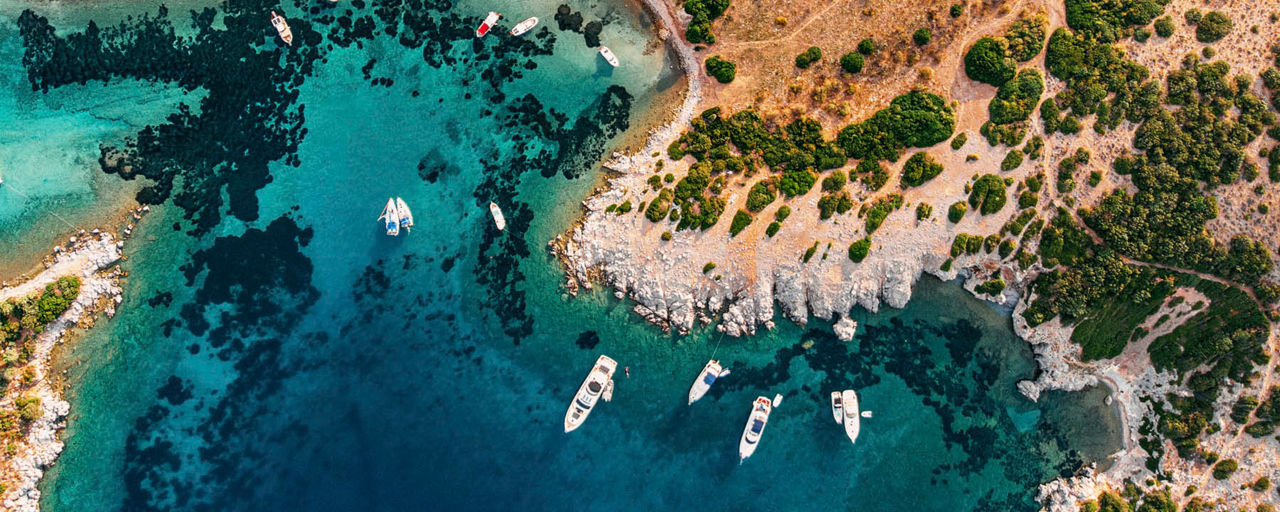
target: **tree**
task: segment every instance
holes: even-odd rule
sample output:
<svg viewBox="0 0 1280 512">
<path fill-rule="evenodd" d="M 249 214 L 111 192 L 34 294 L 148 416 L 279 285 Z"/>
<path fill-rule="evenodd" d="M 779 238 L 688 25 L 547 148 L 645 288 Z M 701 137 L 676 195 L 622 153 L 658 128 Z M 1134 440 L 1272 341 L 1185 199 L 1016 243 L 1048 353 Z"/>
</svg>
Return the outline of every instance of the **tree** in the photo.
<svg viewBox="0 0 1280 512">
<path fill-rule="evenodd" d="M 822 55 L 821 49 L 816 46 L 811 46 L 795 58 L 795 65 L 802 69 L 806 69 L 813 63 L 821 59 Z"/>
<path fill-rule="evenodd" d="M 1232 30 L 1233 25 L 1230 19 L 1225 15 L 1218 11 L 1211 11 L 1205 14 L 1199 23 L 1196 28 L 1196 36 L 1197 40 L 1203 43 L 1210 43 L 1218 41 L 1227 35 Z"/>
<path fill-rule="evenodd" d="M 999 86 L 1006 82 L 1014 77 L 1016 64 L 1013 59 L 1007 56 L 1007 45 L 1004 41 L 989 37 L 984 37 L 975 42 L 965 55 L 965 72 L 970 79 L 992 85 Z"/>
<path fill-rule="evenodd" d="M 943 166 L 935 161 L 927 152 L 918 152 L 910 157 L 904 165 L 902 173 L 901 182 L 904 187 L 919 186 L 939 175 L 943 170 Z"/>
<path fill-rule="evenodd" d="M 859 73 L 860 71 L 864 69 L 865 62 L 863 57 L 861 54 L 854 52 L 848 52 L 841 57 L 840 62 L 842 69 L 846 72 L 853 74 Z"/>
<path fill-rule="evenodd" d="M 932 37 L 932 33 L 930 29 L 926 27 L 922 27 L 913 32 L 913 42 L 918 46 L 924 46 L 930 42 Z"/>
<path fill-rule="evenodd" d="M 1167 16 L 1164 16 L 1157 19 L 1154 24 L 1155 34 L 1162 38 L 1167 38 L 1173 35 L 1175 28 L 1171 17 Z"/>
<path fill-rule="evenodd" d="M 950 205 L 948 213 L 948 220 L 953 223 L 957 223 L 962 219 L 968 208 L 968 206 L 963 200 Z"/>
<path fill-rule="evenodd" d="M 872 54 L 876 51 L 876 44 L 872 38 L 865 38 L 858 42 L 857 50 L 860 54 L 868 56 Z"/>
<path fill-rule="evenodd" d="M 1000 85 L 996 95 L 989 104 L 989 113 L 991 122 L 998 124 L 1007 124 L 1027 120 L 1036 106 L 1044 90 L 1044 79 L 1038 70 L 1034 68 L 1028 68 L 1017 72 L 1016 77 Z"/>
<path fill-rule="evenodd" d="M 822 190 L 826 192 L 835 192 L 844 188 L 847 183 L 847 178 L 844 172 L 840 170 L 834 171 L 822 181 Z"/>
<path fill-rule="evenodd" d="M 733 217 L 729 232 L 731 237 L 735 236 L 752 223 L 753 218 L 750 214 L 740 209 Z"/>
<path fill-rule="evenodd" d="M 974 183 L 968 201 L 970 206 L 979 210 L 981 214 L 986 215 L 994 213 L 1002 209 L 1007 200 L 1007 194 L 1003 180 L 993 174 L 985 174 Z"/>
<path fill-rule="evenodd" d="M 863 261 L 868 254 L 871 245 L 871 241 L 869 237 L 865 237 L 852 243 L 848 250 L 848 256 L 850 260 L 856 263 Z"/>
<path fill-rule="evenodd" d="M 736 75 L 736 66 L 733 62 L 722 59 L 718 56 L 710 56 L 705 62 L 707 73 L 721 83 L 726 84 L 732 82 Z"/>
</svg>

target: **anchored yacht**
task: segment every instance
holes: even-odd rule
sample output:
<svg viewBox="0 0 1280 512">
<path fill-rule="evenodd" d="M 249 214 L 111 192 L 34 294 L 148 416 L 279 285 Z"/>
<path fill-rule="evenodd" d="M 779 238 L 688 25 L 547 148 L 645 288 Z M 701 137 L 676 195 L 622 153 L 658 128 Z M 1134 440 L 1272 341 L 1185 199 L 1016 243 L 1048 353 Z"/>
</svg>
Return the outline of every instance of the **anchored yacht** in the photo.
<svg viewBox="0 0 1280 512">
<path fill-rule="evenodd" d="M 506 221 L 502 211 L 496 203 L 490 201 L 489 208 L 495 224 L 498 230 L 504 230 L 506 226 Z"/>
<path fill-rule="evenodd" d="M 400 217 L 395 199 L 390 197 L 379 219 L 381 221 L 385 222 L 387 236 L 398 236 L 400 228 Z"/>
<path fill-rule="evenodd" d="M 744 461 L 752 455 L 758 446 L 773 407 L 781 402 L 781 395 L 775 395 L 775 399 L 771 402 L 768 398 L 761 396 L 754 401 L 752 410 L 740 439 L 739 451 L 740 461 Z"/>
<path fill-rule="evenodd" d="M 599 52 L 611 66 L 615 68 L 619 66 L 619 61 L 615 54 L 606 46 L 602 46 L 599 48 Z"/>
<path fill-rule="evenodd" d="M 612 376 L 616 370 L 617 362 L 604 355 L 600 355 L 591 371 L 580 387 L 571 404 L 566 414 L 564 422 L 564 431 L 568 433 L 578 428 L 586 419 L 601 397 L 606 401 L 611 400 L 613 385 Z"/>
<path fill-rule="evenodd" d="M 502 16 L 498 13 L 490 11 L 480 26 L 475 30 L 475 37 L 480 38 L 485 36 L 496 23 L 496 21 Z"/>
<path fill-rule="evenodd" d="M 860 419 L 858 398 L 855 390 L 844 390 L 842 395 L 844 418 L 844 426 L 846 434 L 855 444 L 860 431 Z"/>
<path fill-rule="evenodd" d="M 688 401 L 690 405 L 704 396 L 716 379 L 729 375 L 730 371 L 726 369 L 722 369 L 721 365 L 715 360 L 710 360 L 706 365 L 693 384 L 689 392 Z"/>
<path fill-rule="evenodd" d="M 524 20 L 514 26 L 509 33 L 513 36 L 519 36 L 527 32 L 537 25 L 540 20 L 536 17 L 531 17 Z"/>
<path fill-rule="evenodd" d="M 397 212 L 400 219 L 399 221 L 400 227 L 405 229 L 407 233 L 414 224 L 412 213 L 406 203 L 399 197 L 395 198 Z"/>
<path fill-rule="evenodd" d="M 293 36 L 285 18 L 281 16 L 274 11 L 271 11 L 271 16 L 270 20 L 272 25 L 275 29 L 280 37 L 287 45 L 291 46 L 293 38 Z"/>
</svg>

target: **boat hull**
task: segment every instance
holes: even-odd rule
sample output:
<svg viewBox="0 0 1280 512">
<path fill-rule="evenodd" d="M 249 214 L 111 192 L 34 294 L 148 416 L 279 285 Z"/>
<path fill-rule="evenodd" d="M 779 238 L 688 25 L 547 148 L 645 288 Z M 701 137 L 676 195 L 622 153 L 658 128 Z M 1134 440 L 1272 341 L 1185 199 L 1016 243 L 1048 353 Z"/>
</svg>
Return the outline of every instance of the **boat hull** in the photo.
<svg viewBox="0 0 1280 512">
<path fill-rule="evenodd" d="M 688 396 L 688 403 L 690 405 L 704 396 L 709 389 L 711 385 L 722 372 L 722 368 L 717 361 L 711 359 L 707 364 L 697 378 L 691 387 Z M 711 382 L 707 382 L 709 375 Z"/>
<path fill-rule="evenodd" d="M 537 17 L 531 17 L 517 24 L 509 33 L 513 36 L 519 36 L 526 33 L 537 25 L 539 21 Z"/>
<path fill-rule="evenodd" d="M 846 433 L 852 443 L 856 443 L 858 437 L 860 432 L 860 419 L 858 398 L 856 392 L 852 390 L 845 390 L 842 394 L 842 401 L 844 420 L 844 425 Z"/>
<path fill-rule="evenodd" d="M 506 226 L 505 218 L 501 210 L 496 203 L 490 202 L 489 208 L 496 227 L 500 231 L 504 230 Z"/>
<path fill-rule="evenodd" d="M 599 51 L 600 55 L 613 67 L 618 67 L 620 63 L 615 54 L 606 46 L 600 46 Z"/>
<path fill-rule="evenodd" d="M 500 14 L 491 11 L 477 28 L 475 32 L 475 37 L 480 38 L 484 37 L 492 28 L 500 17 Z"/>
<path fill-rule="evenodd" d="M 756 399 L 754 403 L 740 440 L 739 451 L 740 461 L 744 461 L 753 455 L 757 448 L 761 439 L 773 406 L 771 401 L 766 397 L 761 396 Z"/>
<path fill-rule="evenodd" d="M 398 214 L 399 218 L 400 227 L 408 231 L 414 224 L 412 213 L 404 200 L 398 197 L 395 198 L 397 214 Z"/>
<path fill-rule="evenodd" d="M 566 413 L 564 423 L 564 432 L 569 433 L 580 427 L 586 420 L 600 399 L 608 401 L 609 397 L 603 396 L 607 393 L 611 395 L 612 377 L 616 369 L 617 362 L 604 355 L 600 355 L 593 367 L 575 395 Z"/>
<path fill-rule="evenodd" d="M 400 219 L 394 197 L 390 198 L 378 220 L 385 223 L 386 231 L 387 235 L 392 236 L 398 236 L 400 227 Z"/>
<path fill-rule="evenodd" d="M 843 409 L 841 392 L 837 391 L 833 391 L 830 396 L 831 400 L 831 405 L 833 417 L 837 424 L 843 424 Z"/>
</svg>

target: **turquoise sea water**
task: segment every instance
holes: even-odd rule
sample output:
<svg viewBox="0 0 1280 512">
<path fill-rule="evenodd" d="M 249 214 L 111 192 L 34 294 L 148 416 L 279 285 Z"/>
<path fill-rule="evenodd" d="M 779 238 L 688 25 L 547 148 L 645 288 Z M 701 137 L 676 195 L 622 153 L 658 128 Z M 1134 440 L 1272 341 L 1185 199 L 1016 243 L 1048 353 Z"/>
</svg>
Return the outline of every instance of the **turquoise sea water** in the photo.
<svg viewBox="0 0 1280 512">
<path fill-rule="evenodd" d="M 628 304 L 602 292 L 569 299 L 560 288 L 562 273 L 543 245 L 566 227 L 597 178 L 598 158 L 658 105 L 654 100 L 678 82 L 672 60 L 652 38 L 650 21 L 631 4 L 572 2 L 562 31 L 554 2 L 342 2 L 336 5 L 231 2 L 192 17 L 203 5 L 128 4 L 136 13 L 87 5 L 21 16 L 22 8 L 5 3 L 4 38 L 1 65 L 14 71 L 5 88 L 16 111 L 47 124 L 53 150 L 73 155 L 51 169 L 66 177 L 42 182 L 14 171 L 35 199 L 8 205 L 0 251 L 27 249 L 31 219 L 59 209 L 67 190 L 79 190 L 86 212 L 103 207 L 125 182 L 156 206 L 129 247 L 122 313 L 64 353 L 73 410 L 63 455 L 42 484 L 45 510 L 400 510 L 837 509 L 880 511 L 1031 510 L 1035 485 L 1104 457 L 1117 446 L 1114 420 L 1099 391 L 1049 395 L 1034 405 L 1017 395 L 1013 383 L 1034 373 L 1028 348 L 1012 335 L 1007 314 L 969 297 L 955 284 L 925 280 L 907 310 L 853 314 L 863 324 L 854 343 L 841 343 L 816 319 L 807 329 L 781 321 L 777 330 L 747 339 L 722 339 L 710 329 L 672 337 L 640 322 Z M 632 369 L 582 429 L 565 436 L 560 423 L 573 392 L 600 352 Z M 754 396 L 785 394 L 754 457 L 739 466 L 735 446 Z M 827 393 L 854 386 L 874 415 L 855 446 L 830 419 Z M 505 12 L 508 24 L 534 14 L 543 24 L 524 40 L 470 37 L 476 21 L 489 9 Z M 386 238 L 374 219 L 388 195 L 401 195 L 415 210 L 418 226 L 402 238 Z M 734 371 L 692 408 L 684 398 L 693 377 L 712 354 Z M 264 14 L 273 8 L 289 15 L 297 40 L 287 52 L 273 40 Z M 592 21 L 625 65 L 612 70 L 587 45 Z M 492 199 L 502 204 L 511 224 L 506 232 L 494 231 L 484 206 Z M 97 162 L 99 143 L 133 167 L 77 165 L 74 158 Z M 0 156 L 9 160 L 27 142 L 11 134 Z M 136 98 L 136 107 L 120 108 L 115 97 Z M 571 30 L 578 13 L 588 36 Z"/>
</svg>

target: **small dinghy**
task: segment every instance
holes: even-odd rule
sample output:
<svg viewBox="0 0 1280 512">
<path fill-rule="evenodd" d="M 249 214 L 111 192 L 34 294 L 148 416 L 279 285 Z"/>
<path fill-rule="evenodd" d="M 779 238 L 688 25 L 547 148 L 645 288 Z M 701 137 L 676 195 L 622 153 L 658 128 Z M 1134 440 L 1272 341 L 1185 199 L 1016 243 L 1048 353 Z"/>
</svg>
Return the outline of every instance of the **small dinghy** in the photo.
<svg viewBox="0 0 1280 512">
<path fill-rule="evenodd" d="M 480 38 L 484 37 L 489 32 L 501 15 L 498 13 L 490 11 L 479 27 L 478 26 L 475 32 L 475 37 Z"/>
<path fill-rule="evenodd" d="M 527 32 L 537 25 L 539 21 L 537 17 L 531 17 L 522 21 L 514 26 L 509 33 L 513 36 L 519 36 Z"/>
<path fill-rule="evenodd" d="M 406 230 L 406 232 L 410 231 L 410 228 L 414 225 L 412 213 L 408 206 L 399 196 L 395 198 L 397 212 L 400 219 L 400 227 Z"/>
<path fill-rule="evenodd" d="M 400 227 L 400 218 L 397 206 L 394 198 L 389 198 L 387 204 L 378 220 L 385 222 L 387 236 L 398 236 Z"/>
<path fill-rule="evenodd" d="M 506 223 L 505 218 L 501 210 L 497 204 L 493 202 L 490 202 L 489 209 L 493 218 L 496 228 L 501 231 L 505 229 Z"/>
<path fill-rule="evenodd" d="M 615 54 L 606 46 L 602 46 L 599 48 L 599 52 L 610 65 L 615 68 L 619 66 L 619 61 Z"/>
<path fill-rule="evenodd" d="M 608 402 L 612 397 L 613 385 L 612 377 L 616 369 L 616 361 L 604 355 L 600 355 L 576 394 L 566 414 L 564 422 L 564 430 L 566 434 L 581 426 L 601 398 Z"/>
<path fill-rule="evenodd" d="M 739 451 L 740 463 L 750 457 L 756 449 L 761 438 L 774 404 L 767 397 L 761 396 L 755 399 L 752 410 L 740 439 Z"/>
<path fill-rule="evenodd" d="M 710 360 L 706 365 L 693 384 L 689 392 L 688 401 L 690 405 L 704 396 L 716 379 L 729 375 L 730 371 L 726 369 L 722 369 L 721 365 L 715 360 Z"/>
<path fill-rule="evenodd" d="M 845 432 L 852 442 L 855 443 L 860 432 L 860 420 L 859 407 L 857 395 L 854 390 L 844 390 L 842 394 Z"/>
<path fill-rule="evenodd" d="M 838 391 L 833 391 L 830 395 L 833 418 L 837 424 L 843 424 L 843 415 L 842 394 Z"/>
<path fill-rule="evenodd" d="M 271 15 L 270 22 L 277 32 L 282 41 L 291 46 L 293 38 L 290 27 L 288 25 L 285 19 L 274 11 L 271 11 Z"/>
</svg>

